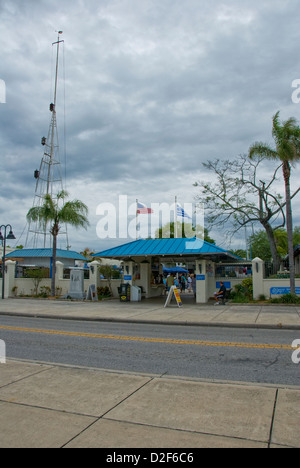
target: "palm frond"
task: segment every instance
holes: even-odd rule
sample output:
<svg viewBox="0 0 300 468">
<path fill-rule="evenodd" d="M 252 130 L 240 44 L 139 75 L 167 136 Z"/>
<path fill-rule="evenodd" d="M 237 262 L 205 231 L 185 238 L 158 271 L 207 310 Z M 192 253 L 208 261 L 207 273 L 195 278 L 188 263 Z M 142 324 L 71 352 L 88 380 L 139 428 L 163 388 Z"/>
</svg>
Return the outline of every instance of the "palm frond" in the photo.
<svg viewBox="0 0 300 468">
<path fill-rule="evenodd" d="M 65 203 L 59 212 L 59 218 L 60 222 L 63 222 L 77 228 L 82 227 L 86 228 L 90 224 L 87 218 L 88 212 L 88 208 L 84 203 L 79 200 L 76 200 Z"/>
<path fill-rule="evenodd" d="M 82 202 L 78 200 L 67 202 L 61 207 L 59 205 L 59 200 L 64 200 L 68 195 L 67 191 L 59 192 L 54 200 L 49 194 L 44 197 L 44 202 L 42 206 L 31 208 L 27 214 L 27 221 L 39 222 L 41 226 L 43 226 L 48 223 L 52 223 L 57 229 L 60 223 L 69 224 L 76 228 L 89 226 L 89 222 L 87 218 L 88 214 L 88 207 Z"/>
<path fill-rule="evenodd" d="M 276 145 L 277 158 L 284 162 L 293 162 L 300 159 L 300 128 L 298 127 L 296 119 L 292 117 L 285 121 L 281 123 L 279 119 L 279 112 L 277 112 L 273 118 L 273 123 L 272 134 L 275 141 Z"/>
<path fill-rule="evenodd" d="M 249 149 L 249 157 L 250 159 L 254 159 L 259 157 L 261 158 L 262 157 L 270 159 L 275 159 L 279 156 L 277 156 L 277 152 L 274 150 L 268 145 L 260 142 L 255 142 Z"/>
</svg>

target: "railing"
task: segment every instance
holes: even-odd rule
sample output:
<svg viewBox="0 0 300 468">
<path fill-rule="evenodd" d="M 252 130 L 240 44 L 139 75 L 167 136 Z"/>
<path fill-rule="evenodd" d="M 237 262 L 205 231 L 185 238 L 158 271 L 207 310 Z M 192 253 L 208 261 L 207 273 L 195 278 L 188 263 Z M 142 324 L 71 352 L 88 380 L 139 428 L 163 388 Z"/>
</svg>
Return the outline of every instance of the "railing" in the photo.
<svg viewBox="0 0 300 468">
<path fill-rule="evenodd" d="M 237 278 L 241 279 L 245 278 L 252 277 L 252 263 L 249 263 L 245 262 L 247 263 L 233 264 L 216 264 L 215 270 L 215 274 L 216 278 L 233 278 L 231 279 Z"/>
<path fill-rule="evenodd" d="M 265 261 L 265 273 L 264 275 L 265 279 L 271 278 L 274 279 L 286 279 L 290 278 L 289 266 L 289 262 L 288 259 L 282 261 L 280 267 L 280 269 L 274 267 L 274 266 L 273 262 L 269 261 Z"/>
<path fill-rule="evenodd" d="M 43 278 L 50 278 L 50 269 L 45 267 L 25 266 L 16 265 L 15 276 L 15 278 L 28 278 L 33 279 L 38 277 Z"/>
<path fill-rule="evenodd" d="M 64 268 L 63 273 L 63 279 L 70 279 L 71 271 L 74 268 L 70 268 Z M 90 270 L 85 268 L 84 271 L 84 279 L 89 279 L 90 271 Z"/>
</svg>

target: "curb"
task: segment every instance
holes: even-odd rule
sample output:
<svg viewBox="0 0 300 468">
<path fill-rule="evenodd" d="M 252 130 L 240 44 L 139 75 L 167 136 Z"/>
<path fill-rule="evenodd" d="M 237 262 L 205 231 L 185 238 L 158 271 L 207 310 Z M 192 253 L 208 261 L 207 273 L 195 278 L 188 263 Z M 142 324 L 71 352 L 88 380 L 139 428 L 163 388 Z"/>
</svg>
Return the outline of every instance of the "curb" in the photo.
<svg viewBox="0 0 300 468">
<path fill-rule="evenodd" d="M 192 322 L 174 321 L 154 320 L 132 319 L 113 318 L 109 317 L 105 318 L 100 317 L 70 316 L 47 314 L 33 314 L 25 313 L 21 314 L 16 312 L 0 312 L 0 316 L 7 316 L 31 318 L 48 319 L 67 320 L 96 322 L 115 323 L 124 323 L 154 325 L 182 326 L 184 327 L 188 326 L 197 327 L 227 328 L 252 329 L 287 330 L 300 330 L 300 325 L 285 325 L 280 323 L 276 324 L 258 324 L 231 322 L 233 323 L 223 322 Z"/>
</svg>

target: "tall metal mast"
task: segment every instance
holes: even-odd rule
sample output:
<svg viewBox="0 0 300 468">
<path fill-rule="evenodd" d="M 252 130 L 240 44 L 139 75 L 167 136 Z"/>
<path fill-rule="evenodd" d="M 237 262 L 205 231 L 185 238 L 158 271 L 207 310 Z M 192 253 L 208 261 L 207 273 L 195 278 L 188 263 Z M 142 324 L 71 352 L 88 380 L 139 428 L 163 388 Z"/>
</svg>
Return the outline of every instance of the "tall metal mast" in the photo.
<svg viewBox="0 0 300 468">
<path fill-rule="evenodd" d="M 59 152 L 59 144 L 57 128 L 56 109 L 58 81 L 59 57 L 60 44 L 65 41 L 59 39 L 63 32 L 59 30 L 57 41 L 52 44 L 52 46 L 56 45 L 57 49 L 54 93 L 54 97 L 53 101 L 50 105 L 51 119 L 47 138 L 43 136 L 41 143 L 44 148 L 44 153 L 41 162 L 39 170 L 35 170 L 34 175 L 36 182 L 35 194 L 33 203 L 33 207 L 39 207 L 43 205 L 45 196 L 50 195 L 53 200 L 56 198 L 57 194 L 63 190 L 63 186 L 61 166 Z M 34 248 L 41 247 L 51 247 L 51 243 L 50 226 L 46 224 L 41 226 L 39 222 L 29 224 L 26 241 L 26 247 L 30 247 Z M 59 234 L 64 234 L 67 248 L 68 248 L 68 239 L 66 227 L 62 227 Z"/>
</svg>

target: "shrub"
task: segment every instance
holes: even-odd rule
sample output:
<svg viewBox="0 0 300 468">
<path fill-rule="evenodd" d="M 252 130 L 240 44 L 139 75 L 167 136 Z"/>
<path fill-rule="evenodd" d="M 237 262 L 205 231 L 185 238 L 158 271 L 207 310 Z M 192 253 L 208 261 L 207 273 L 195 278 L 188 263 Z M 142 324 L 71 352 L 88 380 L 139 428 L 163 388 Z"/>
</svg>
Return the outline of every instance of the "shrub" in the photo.
<svg viewBox="0 0 300 468">
<path fill-rule="evenodd" d="M 98 297 L 101 301 L 102 298 L 108 298 L 112 296 L 110 289 L 106 286 L 107 287 L 98 287 L 97 290 Z"/>
<path fill-rule="evenodd" d="M 300 297 L 294 294 L 292 294 L 288 293 L 290 294 L 285 294 L 278 298 L 269 299 L 271 303 L 280 304 L 300 304 Z"/>
<path fill-rule="evenodd" d="M 260 294 L 262 295 L 259 295 L 258 300 L 259 301 L 266 301 L 266 296 L 264 294 Z"/>
<path fill-rule="evenodd" d="M 40 297 L 44 298 L 48 298 L 51 294 L 51 288 L 47 286 L 43 286 L 39 289 L 41 290 Z"/>
<path fill-rule="evenodd" d="M 253 297 L 253 282 L 252 278 L 247 278 L 242 281 L 242 287 L 244 290 L 244 294 L 250 299 L 254 298 Z"/>
<path fill-rule="evenodd" d="M 39 286 L 42 280 L 48 277 L 48 270 L 43 268 L 33 268 L 31 269 L 27 269 L 24 275 L 25 278 L 29 278 L 32 279 L 34 286 L 33 294 L 37 297 L 38 293 Z"/>
<path fill-rule="evenodd" d="M 239 294 L 235 294 L 232 299 L 232 303 L 248 303 L 249 301 L 249 299 L 244 295 Z"/>
<path fill-rule="evenodd" d="M 246 303 L 252 300 L 253 298 L 253 283 L 252 278 L 247 278 L 243 280 L 241 284 L 235 285 L 234 291 L 232 293 L 232 302 L 235 303 Z"/>
</svg>

